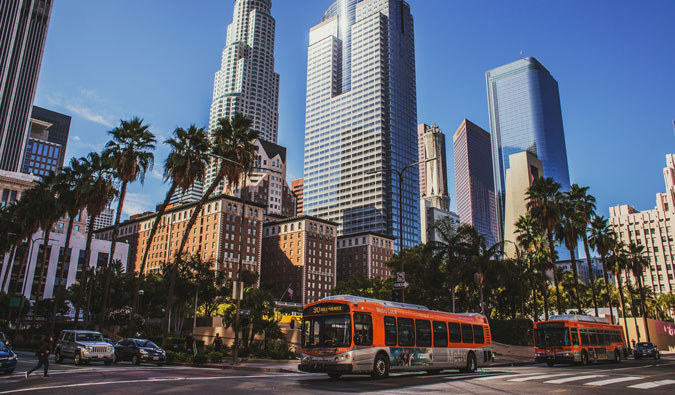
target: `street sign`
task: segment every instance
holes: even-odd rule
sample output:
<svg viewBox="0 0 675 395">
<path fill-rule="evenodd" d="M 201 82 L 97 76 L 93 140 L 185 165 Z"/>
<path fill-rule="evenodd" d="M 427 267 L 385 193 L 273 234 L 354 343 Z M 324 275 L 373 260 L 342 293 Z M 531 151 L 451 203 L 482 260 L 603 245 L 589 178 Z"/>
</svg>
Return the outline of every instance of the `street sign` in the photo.
<svg viewBox="0 0 675 395">
<path fill-rule="evenodd" d="M 250 310 L 241 310 L 240 314 L 243 315 L 250 315 Z"/>
<path fill-rule="evenodd" d="M 396 275 L 396 282 L 398 283 L 402 283 L 406 282 L 405 276 L 405 272 L 397 272 Z"/>
<path fill-rule="evenodd" d="M 406 288 L 410 285 L 406 282 L 404 281 L 402 282 L 394 282 L 393 287 L 396 288 Z"/>
</svg>

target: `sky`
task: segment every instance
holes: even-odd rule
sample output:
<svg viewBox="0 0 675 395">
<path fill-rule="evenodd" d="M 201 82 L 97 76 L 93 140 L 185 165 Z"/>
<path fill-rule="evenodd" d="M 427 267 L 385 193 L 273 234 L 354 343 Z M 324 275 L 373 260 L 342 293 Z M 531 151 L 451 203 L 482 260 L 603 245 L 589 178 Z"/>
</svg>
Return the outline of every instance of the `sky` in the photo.
<svg viewBox="0 0 675 395">
<path fill-rule="evenodd" d="M 675 45 L 674 2 L 669 0 L 630 1 L 586 0 L 483 0 L 461 1 L 439 0 L 408 0 L 415 22 L 418 123 L 437 124 L 446 134 L 448 177 L 453 210 L 456 206 L 452 148 L 452 136 L 465 117 L 489 131 L 485 71 L 527 56 L 535 56 L 549 69 L 559 85 L 571 181 L 588 187 L 597 200 L 598 213 L 608 218 L 610 205 L 629 204 L 641 211 L 655 207 L 655 194 L 664 190 L 663 170 L 667 153 L 675 153 Z M 66 158 L 83 156 L 93 150 L 100 151 L 108 138 L 108 132 L 122 120 L 139 115 L 163 143 L 176 127 L 207 126 L 215 73 L 219 68 L 228 25 L 232 19 L 234 0 L 55 0 L 34 104 L 73 116 Z M 302 177 L 308 32 L 317 23 L 332 0 L 273 0 L 272 14 L 276 21 L 275 68 L 280 75 L 279 144 L 288 148 L 287 180 Z M 162 181 L 163 164 L 169 149 L 158 143 L 154 168 L 143 182 L 131 184 L 124 205 L 123 217 L 156 208 L 169 188 Z"/>
</svg>

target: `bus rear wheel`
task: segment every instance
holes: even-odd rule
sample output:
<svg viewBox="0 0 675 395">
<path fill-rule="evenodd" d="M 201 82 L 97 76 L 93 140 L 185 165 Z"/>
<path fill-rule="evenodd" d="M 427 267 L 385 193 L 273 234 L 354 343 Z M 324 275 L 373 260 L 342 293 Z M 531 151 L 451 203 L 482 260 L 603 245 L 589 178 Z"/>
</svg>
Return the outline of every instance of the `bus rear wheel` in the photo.
<svg viewBox="0 0 675 395">
<path fill-rule="evenodd" d="M 337 373 L 331 372 L 333 373 L 328 373 L 328 376 L 332 379 L 338 379 L 340 378 L 342 374 L 341 373 Z"/>
<path fill-rule="evenodd" d="M 385 355 L 380 353 L 376 357 L 374 363 L 372 375 L 373 379 L 379 379 L 386 378 L 389 373 L 389 360 Z"/>
<path fill-rule="evenodd" d="M 476 358 L 473 352 L 470 352 L 467 356 L 467 358 L 466 367 L 460 370 L 461 372 L 466 373 L 473 373 L 476 371 L 477 367 Z"/>
</svg>

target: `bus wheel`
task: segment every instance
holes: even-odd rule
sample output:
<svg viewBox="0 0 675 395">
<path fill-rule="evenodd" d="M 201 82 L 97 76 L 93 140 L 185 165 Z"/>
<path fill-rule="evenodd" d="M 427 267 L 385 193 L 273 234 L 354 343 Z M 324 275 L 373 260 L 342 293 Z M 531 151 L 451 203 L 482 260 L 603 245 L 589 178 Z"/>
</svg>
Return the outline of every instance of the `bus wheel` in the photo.
<svg viewBox="0 0 675 395">
<path fill-rule="evenodd" d="M 621 362 L 621 358 L 620 351 L 619 349 L 615 349 L 614 354 L 614 363 L 619 363 Z"/>
<path fill-rule="evenodd" d="M 473 373 L 475 372 L 477 367 L 476 358 L 473 352 L 469 352 L 467 356 L 466 368 L 460 369 L 461 372 L 466 373 Z"/>
<path fill-rule="evenodd" d="M 389 359 L 383 354 L 381 353 L 376 356 L 373 369 L 372 376 L 374 379 L 378 379 L 387 378 L 389 371 Z"/>
<path fill-rule="evenodd" d="M 589 363 L 589 359 L 588 354 L 585 350 L 582 352 L 581 359 L 581 363 L 583 366 L 587 366 Z"/>
<path fill-rule="evenodd" d="M 342 374 L 340 373 L 330 372 L 332 373 L 328 373 L 328 376 L 332 379 L 338 379 L 340 378 Z"/>
</svg>

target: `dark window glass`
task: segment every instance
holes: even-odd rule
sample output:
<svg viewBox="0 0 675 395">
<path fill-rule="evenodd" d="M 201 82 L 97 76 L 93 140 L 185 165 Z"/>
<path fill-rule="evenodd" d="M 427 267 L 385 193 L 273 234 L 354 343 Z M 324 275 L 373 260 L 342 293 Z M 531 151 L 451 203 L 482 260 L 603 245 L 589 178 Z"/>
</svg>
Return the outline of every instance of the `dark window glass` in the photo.
<svg viewBox="0 0 675 395">
<path fill-rule="evenodd" d="M 431 323 L 427 320 L 416 320 L 416 333 L 417 341 L 416 343 L 418 347 L 430 347 L 432 344 Z"/>
<path fill-rule="evenodd" d="M 473 343 L 473 336 L 472 325 L 470 324 L 461 324 L 462 342 L 465 343 Z"/>
<path fill-rule="evenodd" d="M 433 321 L 433 329 L 434 347 L 447 347 L 448 343 L 448 338 L 447 327 L 445 322 L 441 322 Z"/>
<path fill-rule="evenodd" d="M 473 325 L 474 341 L 477 344 L 483 344 L 484 342 L 484 333 L 483 326 L 481 325 Z"/>
<path fill-rule="evenodd" d="M 587 331 L 582 330 L 581 332 L 580 330 L 581 344 L 584 346 L 589 346 L 590 344 L 588 333 Z"/>
<path fill-rule="evenodd" d="M 413 347 L 415 344 L 415 338 L 414 323 L 413 319 L 399 318 L 398 321 L 398 340 L 399 346 L 404 347 Z"/>
<path fill-rule="evenodd" d="M 579 339 L 578 332 L 578 328 L 570 328 L 571 334 L 571 339 L 572 345 L 579 345 Z"/>
<path fill-rule="evenodd" d="M 591 346 L 597 346 L 599 345 L 598 340 L 597 333 L 593 332 L 590 333 L 590 338 Z"/>
<path fill-rule="evenodd" d="M 461 342 L 461 337 L 460 324 L 458 323 L 449 322 L 448 324 L 449 334 L 449 339 L 451 343 L 457 343 Z"/>
<path fill-rule="evenodd" d="M 393 317 L 384 317 L 385 342 L 385 346 L 397 346 L 397 336 L 396 319 Z"/>
<path fill-rule="evenodd" d="M 370 314 L 354 313 L 354 341 L 355 345 L 369 346 L 372 345 L 373 333 L 372 322 L 372 318 Z"/>
</svg>

